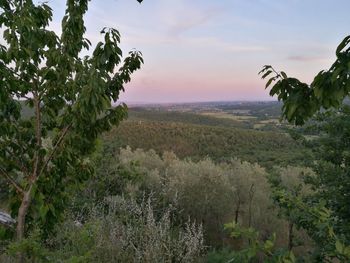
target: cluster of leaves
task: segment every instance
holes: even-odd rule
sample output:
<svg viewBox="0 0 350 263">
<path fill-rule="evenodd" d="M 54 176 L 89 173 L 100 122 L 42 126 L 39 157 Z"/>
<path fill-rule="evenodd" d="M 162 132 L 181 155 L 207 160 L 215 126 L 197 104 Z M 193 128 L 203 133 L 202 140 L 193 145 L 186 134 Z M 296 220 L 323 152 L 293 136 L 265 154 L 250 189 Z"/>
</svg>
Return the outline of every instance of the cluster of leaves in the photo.
<svg viewBox="0 0 350 263">
<path fill-rule="evenodd" d="M 245 228 L 234 222 L 231 223 L 225 224 L 225 229 L 230 232 L 230 236 L 233 238 L 238 239 L 244 238 L 248 244 L 245 248 L 234 252 L 230 261 L 228 262 L 251 262 L 258 259 L 263 258 L 264 262 L 277 263 L 293 263 L 297 261 L 294 255 L 291 251 L 283 250 L 279 250 L 275 248 L 276 235 L 274 233 L 271 238 L 261 241 L 259 236 L 259 232 L 252 228 Z"/>
<path fill-rule="evenodd" d="M 270 181 L 272 188 L 272 196 L 276 203 L 280 209 L 280 214 L 289 221 L 291 225 L 304 229 L 316 244 L 316 248 L 313 254 L 313 260 L 318 261 L 330 261 L 336 259 L 346 263 L 349 259 L 350 254 L 349 237 L 349 214 L 348 210 L 349 176 L 349 152 L 350 120 L 349 122 L 350 111 L 349 106 L 343 105 L 340 109 L 327 111 L 323 113 L 319 113 L 312 125 L 313 129 L 318 131 L 318 137 L 311 141 L 306 141 L 301 134 L 296 134 L 296 138 L 305 142 L 315 153 L 315 159 L 311 166 L 315 172 L 311 175 L 301 173 L 301 181 L 285 183 L 286 178 L 283 179 L 280 172 L 270 177 Z"/>
<path fill-rule="evenodd" d="M 289 231 L 285 237 L 288 241 L 288 246 L 284 249 L 275 249 L 275 245 L 276 235 L 272 235 L 273 238 L 261 239 L 258 231 L 251 227 L 242 227 L 235 222 L 227 224 L 224 226 L 231 231 L 231 236 L 236 239 L 239 238 L 246 240 L 245 244 L 241 245 L 241 249 L 232 251 L 230 255 L 232 262 L 251 262 L 255 259 L 264 259 L 264 262 L 296 262 L 300 260 L 308 262 L 334 262 L 334 260 L 342 262 L 348 262 L 350 258 L 350 247 L 346 236 L 347 232 L 346 226 L 337 212 L 333 212 L 327 207 L 331 207 L 332 203 L 346 207 L 346 204 L 336 200 L 327 199 L 323 192 L 328 187 L 324 184 L 319 193 L 316 186 L 310 184 L 311 178 L 316 179 L 320 176 L 305 169 L 286 167 L 288 168 L 278 169 L 268 177 L 271 187 L 271 196 L 275 203 L 279 209 L 279 216 L 287 220 Z M 294 256 L 293 251 L 297 251 L 296 248 L 301 246 L 305 247 L 305 239 L 298 239 L 296 234 L 298 229 L 306 232 L 313 241 L 314 245 L 309 248 L 311 253 L 307 252 Z M 292 176 L 291 172 L 293 173 L 298 172 L 299 176 Z"/>
<path fill-rule="evenodd" d="M 315 241 L 316 249 L 313 256 L 315 261 L 330 261 L 336 258 L 337 259 L 342 261 L 348 261 L 350 258 L 350 246 L 348 246 L 334 233 L 332 215 L 331 211 L 325 207 L 325 203 L 321 201 L 317 202 L 311 201 L 304 197 L 292 193 L 275 181 L 273 184 L 272 195 L 273 199 L 280 208 L 281 213 L 299 228 L 306 230 L 309 236 Z"/>
<path fill-rule="evenodd" d="M 350 67 L 350 36 L 348 36 L 338 45 L 336 52 L 337 59 L 328 70 L 319 72 L 310 85 L 306 84 L 295 78 L 287 76 L 286 72 L 277 72 L 272 66 L 268 65 L 264 66 L 260 73 L 263 79 L 270 77 L 265 85 L 267 89 L 273 82 L 274 84 L 270 91 L 271 96 L 277 95 L 279 101 L 284 102 L 282 107 L 283 115 L 288 121 L 300 125 L 304 124 L 306 120 L 310 118 L 322 108 L 327 109 L 333 107 L 339 107 L 350 92 L 350 77 L 349 73 Z"/>
<path fill-rule="evenodd" d="M 344 105 L 338 110 L 329 111 L 319 115 L 317 127 L 320 133 L 319 139 L 315 140 L 310 143 L 310 147 L 314 150 L 317 158 L 317 162 L 314 168 L 318 176 L 306 178 L 308 183 L 316 190 L 315 199 L 324 199 L 327 207 L 335 214 L 336 218 L 333 222 L 335 232 L 340 235 L 345 236 L 348 241 L 350 241 L 350 214 L 347 205 L 350 201 L 348 193 L 350 192 L 350 180 L 349 176 L 350 170 L 350 154 L 349 150 L 350 144 L 350 106 Z"/>
</svg>

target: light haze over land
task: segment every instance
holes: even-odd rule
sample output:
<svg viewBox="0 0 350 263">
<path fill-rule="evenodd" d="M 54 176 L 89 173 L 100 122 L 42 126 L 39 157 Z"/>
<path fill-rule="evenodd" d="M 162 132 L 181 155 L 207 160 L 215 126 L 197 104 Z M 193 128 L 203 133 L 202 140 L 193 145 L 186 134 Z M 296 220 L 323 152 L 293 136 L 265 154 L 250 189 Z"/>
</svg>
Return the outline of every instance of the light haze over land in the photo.
<svg viewBox="0 0 350 263">
<path fill-rule="evenodd" d="M 124 53 L 134 48 L 142 51 L 145 61 L 143 69 L 137 73 L 120 99 L 130 102 L 177 102 L 245 100 L 271 100 L 261 80 L 257 74 L 264 64 L 269 64 L 309 83 L 317 72 L 330 66 L 335 57 L 335 47 L 348 33 L 350 2 L 345 0 L 330 1 L 322 0 L 303 1 L 299 0 L 282 1 L 272 0 L 192 0 L 146 0 L 140 6 L 136 1 L 124 0 L 110 0 L 98 1 L 92 1 L 86 18 L 87 37 L 95 43 L 100 39 L 99 32 L 104 26 L 113 27 L 120 31 L 122 38 L 121 45 Z M 65 1 L 50 0 L 49 4 L 55 9 L 53 28 L 59 29 L 65 6 Z"/>
</svg>

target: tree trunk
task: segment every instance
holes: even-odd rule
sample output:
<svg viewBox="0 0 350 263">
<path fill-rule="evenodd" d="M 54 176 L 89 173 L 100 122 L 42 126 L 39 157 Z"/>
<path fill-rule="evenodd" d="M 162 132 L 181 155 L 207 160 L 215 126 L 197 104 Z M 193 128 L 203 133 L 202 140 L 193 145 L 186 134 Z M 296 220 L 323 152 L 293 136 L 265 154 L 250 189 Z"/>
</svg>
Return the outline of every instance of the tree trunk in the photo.
<svg viewBox="0 0 350 263">
<path fill-rule="evenodd" d="M 29 206 L 31 201 L 30 196 L 31 192 L 31 188 L 26 192 L 25 192 L 20 206 L 18 211 L 17 226 L 16 231 L 16 235 L 17 241 L 21 241 L 24 237 L 25 225 L 25 218 L 27 214 Z"/>
<path fill-rule="evenodd" d="M 238 219 L 240 210 L 240 203 L 241 203 L 239 198 L 235 213 L 235 223 L 237 224 L 238 223 Z"/>
<path fill-rule="evenodd" d="M 291 251 L 293 247 L 293 229 L 294 225 L 293 223 L 289 223 L 288 236 L 288 250 Z"/>
<path fill-rule="evenodd" d="M 30 194 L 31 196 L 31 191 L 32 187 L 30 187 L 28 191 L 24 193 L 21 204 L 18 211 L 17 225 L 16 230 L 16 238 L 17 242 L 19 242 L 23 240 L 25 231 L 25 221 L 28 210 L 30 205 L 31 199 Z M 17 262 L 21 263 L 25 262 L 25 258 L 24 257 L 23 252 L 18 252 L 17 257 Z"/>
<path fill-rule="evenodd" d="M 255 191 L 254 190 L 254 184 L 252 184 L 249 191 L 249 212 L 248 217 L 249 215 L 248 222 L 248 227 L 251 227 L 252 215 L 252 203 L 254 196 Z"/>
</svg>

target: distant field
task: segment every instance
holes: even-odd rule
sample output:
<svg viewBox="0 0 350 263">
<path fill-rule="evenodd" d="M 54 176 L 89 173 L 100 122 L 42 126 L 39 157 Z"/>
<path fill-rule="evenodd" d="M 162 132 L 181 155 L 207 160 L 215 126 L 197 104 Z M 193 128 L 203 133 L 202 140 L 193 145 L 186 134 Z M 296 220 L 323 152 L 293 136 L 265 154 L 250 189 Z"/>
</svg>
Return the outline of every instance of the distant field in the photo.
<svg viewBox="0 0 350 263">
<path fill-rule="evenodd" d="M 285 123 L 280 123 L 279 118 L 281 115 L 281 103 L 273 101 L 271 102 L 211 102 L 195 103 L 173 104 L 164 105 L 164 104 L 144 106 L 136 109 L 132 108 L 130 114 L 130 120 L 145 120 L 187 123 L 203 125 L 226 127 L 233 127 L 257 130 L 266 131 L 284 132 L 286 127 L 292 127 Z"/>
<path fill-rule="evenodd" d="M 253 128 L 252 124 L 248 123 L 243 123 L 242 121 L 233 119 L 225 118 L 219 118 L 215 116 L 198 114 L 193 112 L 171 111 L 164 109 L 156 109 L 134 108 L 130 108 L 129 111 L 129 120 L 140 121 L 146 121 L 169 122 L 176 122 L 192 124 L 212 126 L 226 127 L 237 128 Z"/>
<path fill-rule="evenodd" d="M 279 119 L 266 119 L 268 120 L 264 120 L 260 121 L 260 123 L 265 124 L 273 123 L 276 124 L 280 123 Z"/>
<path fill-rule="evenodd" d="M 246 109 L 242 110 L 238 109 L 236 113 L 232 113 L 236 110 L 230 109 L 226 111 L 213 106 L 201 108 L 197 104 L 192 108 L 186 106 L 186 112 L 183 111 L 184 107 L 173 105 L 169 108 L 165 106 L 153 107 L 138 107 L 129 109 L 129 120 L 146 121 L 175 122 L 202 125 L 215 126 L 233 128 L 239 128 L 260 130 L 269 131 L 284 132 L 284 128 L 289 126 L 285 123 L 280 124 L 278 117 L 280 116 L 270 117 L 265 114 L 252 115 L 256 111 L 251 111 Z M 264 112 L 262 108 L 258 110 Z"/>
<path fill-rule="evenodd" d="M 253 125 L 253 128 L 256 129 L 260 129 L 266 126 L 266 124 L 262 123 L 257 123 Z"/>
<path fill-rule="evenodd" d="M 280 119 L 267 119 L 265 120 L 261 120 L 253 124 L 253 128 L 256 129 L 260 129 L 267 126 L 268 125 L 276 126 L 280 126 L 281 124 L 279 120 Z"/>
<path fill-rule="evenodd" d="M 217 118 L 229 119 L 237 121 L 239 121 L 254 120 L 258 118 L 254 116 L 244 115 L 236 115 L 225 112 L 202 112 L 201 115 L 209 116 Z"/>
<path fill-rule="evenodd" d="M 249 110 L 241 110 L 237 109 L 239 110 L 232 110 L 232 113 L 235 114 L 250 114 L 251 111 Z"/>
<path fill-rule="evenodd" d="M 317 135 L 304 135 L 305 139 L 309 141 L 316 140 L 314 139 L 318 139 L 321 137 Z"/>
</svg>

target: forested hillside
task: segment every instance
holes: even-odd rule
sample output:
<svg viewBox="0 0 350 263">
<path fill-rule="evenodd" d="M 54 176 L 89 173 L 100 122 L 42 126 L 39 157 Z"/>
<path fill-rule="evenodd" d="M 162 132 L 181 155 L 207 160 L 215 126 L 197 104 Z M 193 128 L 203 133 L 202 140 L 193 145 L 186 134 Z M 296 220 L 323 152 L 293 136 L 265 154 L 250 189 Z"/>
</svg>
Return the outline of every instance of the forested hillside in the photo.
<svg viewBox="0 0 350 263">
<path fill-rule="evenodd" d="M 133 150 L 139 148 L 148 150 L 152 149 L 156 150 L 160 154 L 165 151 L 172 151 L 181 158 L 190 157 L 196 161 L 207 156 L 216 161 L 223 161 L 237 158 L 270 167 L 277 165 L 297 164 L 301 165 L 309 159 L 311 153 L 300 144 L 295 141 L 287 134 L 280 132 L 273 132 L 257 131 L 249 129 L 231 128 L 226 127 L 189 124 L 182 123 L 180 119 L 176 118 L 176 122 L 162 121 L 156 122 L 145 119 L 137 121 L 130 120 L 122 123 L 119 127 L 104 135 L 103 140 L 110 151 L 115 151 L 122 147 L 130 146 Z"/>
</svg>

